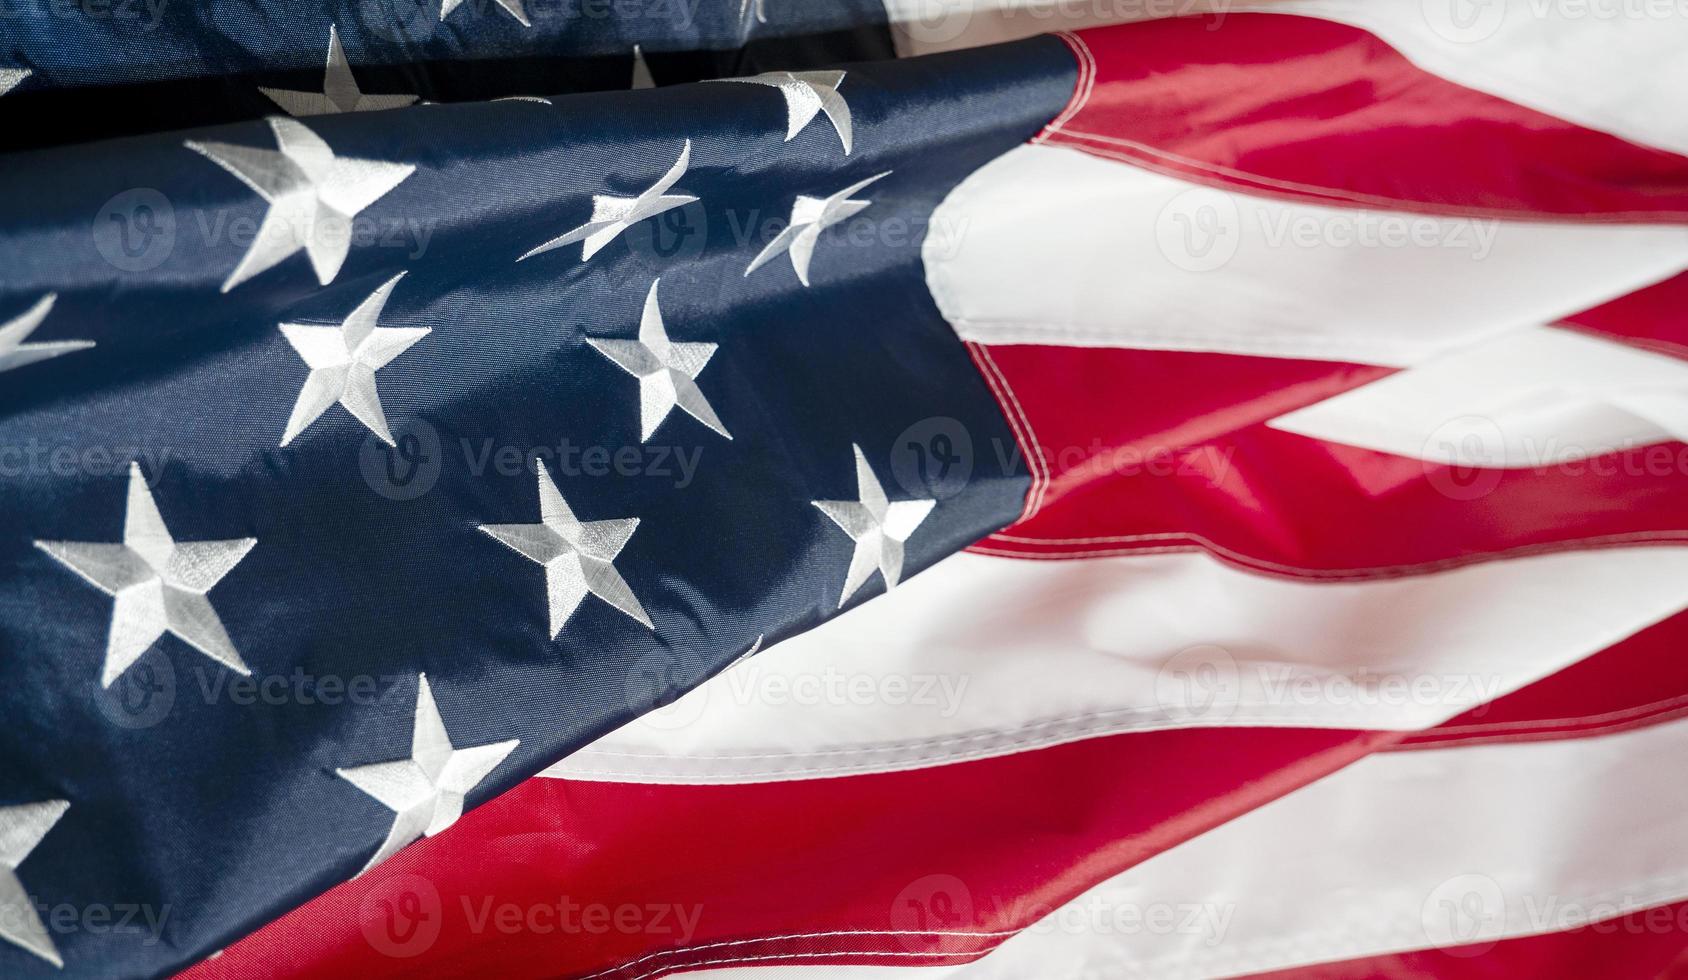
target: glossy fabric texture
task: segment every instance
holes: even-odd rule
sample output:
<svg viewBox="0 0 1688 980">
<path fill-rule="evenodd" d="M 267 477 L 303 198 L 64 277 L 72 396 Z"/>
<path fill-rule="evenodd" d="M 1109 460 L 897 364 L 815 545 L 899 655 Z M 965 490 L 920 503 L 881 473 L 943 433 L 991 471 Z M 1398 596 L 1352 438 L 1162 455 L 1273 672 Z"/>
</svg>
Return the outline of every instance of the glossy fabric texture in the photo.
<svg viewBox="0 0 1688 980">
<path fill-rule="evenodd" d="M 857 497 L 859 445 L 890 499 L 938 501 L 905 542 L 904 578 L 1018 516 L 1028 481 L 996 402 L 927 294 L 919 263 L 925 216 L 962 176 L 1036 133 L 1071 96 L 1074 62 L 1060 42 L 1043 38 L 990 50 L 845 69 L 855 139 L 847 160 L 831 127 L 812 125 L 787 142 L 783 100 L 767 87 L 711 85 L 474 106 L 427 106 L 303 121 L 338 158 L 400 162 L 416 171 L 358 214 L 359 236 L 326 287 L 299 252 L 220 293 L 247 248 L 267 202 L 186 142 L 274 150 L 273 128 L 260 122 L 13 155 L 0 205 L 0 318 L 25 313 L 49 291 L 58 299 L 30 341 L 87 340 L 96 345 L 0 374 L 0 443 L 8 454 L 0 501 L 0 806 L 64 799 L 71 807 L 20 868 L 29 891 L 49 906 L 130 903 L 172 910 L 156 934 L 54 933 L 65 970 L 0 943 L 0 973 L 8 977 L 160 975 L 195 961 L 364 867 L 390 831 L 395 813 L 334 773 L 410 757 L 422 672 L 455 748 L 521 743 L 466 795 L 469 808 L 720 669 L 761 640 L 768 645 L 835 615 L 854 545 L 812 502 Z M 99 681 L 114 601 L 34 546 L 35 540 L 121 542 L 129 462 L 136 460 L 173 542 L 258 540 L 208 597 L 257 685 L 166 635 L 103 692 Z M 655 629 L 591 593 L 552 641 L 544 570 L 476 529 L 540 520 L 533 452 L 539 451 L 581 526 L 639 518 L 613 562 Z M 338 326 L 402 270 L 378 315 L 378 329 L 429 330 L 375 375 L 392 448 L 362 415 L 333 404 L 281 446 L 311 366 L 278 325 Z M 670 341 L 717 345 L 697 383 L 732 437 L 673 411 L 642 441 L 638 386 L 587 339 L 634 340 L 651 283 L 660 276 L 662 317 Z M 820 196 L 889 170 L 871 189 L 866 233 L 821 236 L 804 286 L 785 262 L 743 275 L 798 195 Z M 584 262 L 577 244 L 517 262 L 533 246 L 588 220 L 594 195 L 633 196 L 666 171 L 686 139 L 692 153 L 676 189 L 700 201 L 633 226 Z M 88 222 L 103 200 L 141 192 L 173 230 L 167 245 L 128 252 Z M 934 428 L 972 440 L 971 472 L 936 469 L 913 450 Z M 845 607 L 883 590 L 876 572 Z"/>
</svg>

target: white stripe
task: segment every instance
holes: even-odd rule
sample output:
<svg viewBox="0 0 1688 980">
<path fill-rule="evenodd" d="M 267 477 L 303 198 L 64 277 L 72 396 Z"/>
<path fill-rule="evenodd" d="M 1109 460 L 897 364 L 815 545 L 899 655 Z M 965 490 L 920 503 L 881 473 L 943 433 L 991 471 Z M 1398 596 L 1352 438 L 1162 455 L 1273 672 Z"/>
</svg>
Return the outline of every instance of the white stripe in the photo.
<svg viewBox="0 0 1688 980">
<path fill-rule="evenodd" d="M 623 781 L 726 783 L 833 776 L 934 766 L 1122 732 L 1200 726 L 1281 726 L 1411 730 L 1425 728 L 1582 659 L 1688 605 L 1688 547 L 1589 550 L 1491 562 L 1428 575 L 1373 581 L 1312 583 L 1245 573 L 1199 552 L 1036 562 L 962 553 L 828 624 L 742 662 L 660 711 L 634 721 L 546 771 L 548 776 Z"/>
<path fill-rule="evenodd" d="M 1170 980 L 1229 976 L 1427 948 L 1465 945 L 1453 955 L 1476 955 L 1502 938 L 1554 932 L 1688 897 L 1688 780 L 1662 776 L 1688 756 L 1688 720 L 1592 739 L 1385 753 L 1366 759 L 1154 857 L 1079 896 L 972 964 L 932 967 L 769 966 L 692 972 L 718 980 L 770 980 L 781 977 L 839 980 L 1147 978 Z"/>
<path fill-rule="evenodd" d="M 1510 329 L 1546 323 L 1653 283 L 1688 267 L 1688 227 L 1498 221 L 1321 207 L 1207 188 L 1065 147 L 1030 144 L 1016 148 L 967 177 L 935 211 L 931 226 L 956 232 L 930 234 L 922 247 L 928 284 L 941 311 L 963 338 L 988 344 L 1020 343 L 1205 351 L 1406 366 Z"/>
<path fill-rule="evenodd" d="M 917 54 L 994 43 L 1047 32 L 1171 16 L 1201 16 L 1217 31 L 1232 12 L 1271 12 L 1307 15 L 1347 23 L 1374 33 L 1420 67 L 1452 81 L 1600 131 L 1688 154 L 1688 80 L 1688 6 L 1675 0 L 1264 0 L 1237 3 L 1218 0 L 884 0 L 899 54 Z"/>
<path fill-rule="evenodd" d="M 1311 437 L 1444 464 L 1496 468 L 1548 468 L 1625 448 L 1672 440 L 1688 440 L 1688 364 L 1675 358 L 1567 330 L 1539 327 L 1509 332 L 1268 421 L 1272 427 Z M 1679 456 L 1688 465 L 1687 450 Z"/>
</svg>

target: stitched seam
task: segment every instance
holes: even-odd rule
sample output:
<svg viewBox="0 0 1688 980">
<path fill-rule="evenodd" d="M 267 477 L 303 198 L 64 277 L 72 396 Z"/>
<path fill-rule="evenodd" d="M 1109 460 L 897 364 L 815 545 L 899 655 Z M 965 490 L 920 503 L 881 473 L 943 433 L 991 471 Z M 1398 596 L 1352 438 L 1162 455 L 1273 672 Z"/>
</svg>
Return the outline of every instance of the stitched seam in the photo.
<svg viewBox="0 0 1688 980">
<path fill-rule="evenodd" d="M 1101 734 L 1117 734 L 1145 730 L 1140 724 L 1128 727 L 1105 723 L 1115 717 L 1154 714 L 1163 710 L 1154 705 L 1127 705 L 1035 720 L 1005 729 L 891 743 L 869 744 L 846 748 L 757 753 L 683 754 L 632 752 L 603 749 L 584 749 L 571 758 L 610 758 L 696 762 L 715 762 L 848 756 L 913 751 L 980 742 L 1023 747 L 1046 743 L 1047 738 L 1068 739 L 1071 733 L 1035 736 L 1026 733 L 1062 728 Z M 1634 709 L 1584 717 L 1545 719 L 1541 721 L 1467 725 L 1447 728 L 1390 729 L 1369 725 L 1371 730 L 1400 731 L 1406 734 L 1458 734 L 1606 722 L 1643 720 L 1688 705 L 1688 696 L 1679 696 Z M 1149 730 L 1188 728 L 1227 728 L 1258 724 L 1280 726 L 1319 727 L 1313 723 L 1346 714 L 1370 718 L 1372 708 L 1362 705 L 1330 706 L 1317 716 L 1298 714 L 1291 709 L 1249 714 L 1236 712 L 1209 720 L 1195 719 L 1180 721 L 1168 718 L 1168 726 Z M 600 774 L 629 774 L 572 768 L 573 772 Z M 1268 707 L 1265 703 L 1249 706 L 1255 708 Z M 948 758 L 940 754 L 930 758 Z"/>
<path fill-rule="evenodd" d="M 991 744 L 953 750 L 924 752 L 890 760 L 837 763 L 821 766 L 790 766 L 732 772 L 729 782 L 708 782 L 700 785 L 729 785 L 736 782 L 807 776 L 825 777 L 858 774 L 879 774 L 1001 757 L 1099 738 L 1148 731 L 1258 727 L 1290 728 L 1331 727 L 1327 721 L 1322 727 L 1303 718 L 1278 715 L 1246 716 L 1232 715 L 1224 726 L 1192 722 L 1151 727 L 1139 724 L 1067 721 L 1068 730 L 1029 736 L 1016 736 L 1012 733 L 973 735 L 968 739 L 999 739 Z M 687 784 L 685 774 L 668 771 L 654 774 L 650 769 L 572 768 L 556 778 L 602 777 L 643 783 L 658 775 L 677 784 Z M 844 750 L 817 750 L 813 752 L 771 753 L 759 757 L 794 759 L 844 753 Z M 677 756 L 672 760 L 696 763 L 732 760 L 731 756 Z M 859 755 L 905 751 L 907 746 L 863 746 Z M 1427 729 L 1393 730 L 1404 737 Z M 1020 732 L 1055 725 L 1024 726 Z M 1376 729 L 1353 728 L 1355 736 Z M 923 743 L 908 743 L 918 749 Z"/>
<path fill-rule="evenodd" d="M 989 359 L 981 345 L 967 340 L 965 344 L 976 367 L 984 378 L 1005 418 L 1009 423 L 1022 454 L 1026 460 L 1030 478 L 1020 516 L 1016 521 L 1024 521 L 1033 514 L 1040 478 L 1035 455 L 1036 446 L 1027 436 L 1021 424 L 1021 420 L 998 383 L 994 362 Z"/>
<path fill-rule="evenodd" d="M 1041 472 L 1041 478 L 1034 481 L 1034 486 L 1028 494 L 1027 517 L 1034 515 L 1043 505 L 1045 493 L 1052 478 L 1050 470 L 1041 453 L 1041 444 L 1020 399 L 1007 378 L 995 361 L 987 345 L 978 344 L 977 347 L 984 361 L 1000 382 L 1014 408 L 1024 423 L 1029 445 L 1027 452 L 1028 463 L 1037 467 Z"/>
<path fill-rule="evenodd" d="M 740 956 L 691 962 L 671 963 L 632 977 L 627 980 L 645 980 L 667 971 L 684 968 L 688 970 L 703 966 L 781 960 L 827 958 L 864 956 L 871 957 L 976 957 L 996 948 L 996 943 L 983 950 L 960 952 L 934 952 L 930 953 L 894 951 L 838 951 Z M 588 980 L 606 974 L 595 974 L 581 980 Z"/>
<path fill-rule="evenodd" d="M 579 978 L 579 980 L 590 980 L 624 970 L 653 959 L 728 947 L 779 941 L 837 936 L 898 936 L 907 935 L 930 936 L 993 937 L 1013 935 L 1020 930 L 1004 930 L 984 932 L 933 930 L 928 931 L 910 930 L 833 930 L 769 936 L 740 940 L 722 941 L 649 953 L 612 968 Z"/>
<path fill-rule="evenodd" d="M 1616 342 L 1681 359 L 1688 359 L 1688 346 L 1671 341 L 1657 338 L 1634 337 L 1566 321 L 1561 321 L 1554 324 L 1558 328 L 1583 334 L 1611 342 Z"/>
<path fill-rule="evenodd" d="M 1496 551 L 1483 552 L 1422 563 L 1349 569 L 1315 569 L 1286 565 L 1237 552 L 1194 534 L 1121 536 L 1121 540 L 1186 540 L 1189 544 L 1153 548 L 1133 547 L 1071 551 L 1031 551 L 1022 549 L 985 547 L 983 543 L 970 546 L 965 550 L 973 553 L 1028 560 L 1060 560 L 1201 551 L 1248 570 L 1279 574 L 1293 578 L 1332 581 L 1366 580 L 1401 577 L 1463 567 L 1488 561 L 1606 547 L 1668 545 L 1688 541 L 1688 530 L 1642 532 L 1537 544 Z M 1000 537 L 992 535 L 983 540 L 987 542 Z"/>
<path fill-rule="evenodd" d="M 1688 708 L 1679 708 L 1596 727 L 1544 729 L 1540 731 L 1512 732 L 1490 736 L 1476 734 L 1460 738 L 1441 739 L 1433 738 L 1390 746 L 1385 751 L 1427 751 L 1471 745 L 1514 744 L 1593 738 L 1642 729 L 1688 717 Z M 1431 729 L 1417 734 L 1434 735 L 1437 730 Z"/>
<path fill-rule="evenodd" d="M 1150 975 L 1142 970 L 1174 962 L 1183 967 L 1223 964 L 1229 973 L 1251 973 L 1279 965 L 1271 953 L 1287 949 L 1316 949 L 1322 959 L 1347 958 L 1365 953 L 1368 947 L 1357 942 L 1330 942 L 1329 933 L 1306 929 L 1291 936 L 1275 936 L 1239 946 L 1227 945 L 1204 954 L 1182 952 L 1174 956 L 1106 965 L 1133 968 L 1136 976 Z M 999 940 L 980 950 L 949 952 L 860 951 L 823 951 L 724 957 L 700 961 L 684 961 L 682 954 L 708 947 L 697 947 L 647 955 L 680 959 L 627 979 L 643 980 L 669 970 L 715 965 L 779 960 L 854 957 L 912 958 L 917 957 L 946 958 L 981 957 L 999 948 L 1006 939 L 1031 927 L 1035 921 L 1018 930 L 972 934 Z M 1613 905 L 1613 914 L 1595 921 L 1606 922 L 1680 898 L 1688 884 L 1688 874 L 1676 871 L 1579 898 L 1579 906 Z M 1423 933 L 1412 927 L 1367 931 L 1374 944 L 1396 945 L 1395 936 L 1420 941 Z M 1508 931 L 1500 938 L 1508 939 L 1540 934 L 1543 930 Z M 580 978 L 590 980 L 626 969 L 631 963 Z M 1352 940 L 1352 933 L 1344 931 L 1343 936 Z M 745 940 L 736 944 L 754 943 L 759 940 Z"/>
<path fill-rule="evenodd" d="M 1029 142 L 1035 144 L 1043 142 L 1057 132 L 1087 104 L 1094 86 L 1096 74 L 1096 64 L 1093 54 L 1083 40 L 1071 32 L 1062 31 L 1054 33 L 1071 49 L 1078 64 L 1078 73 L 1075 79 L 1074 90 L 1065 108 Z"/>
<path fill-rule="evenodd" d="M 1591 715 L 1505 722 L 1475 723 L 1467 725 L 1443 727 L 1437 730 L 1451 734 L 1460 734 L 1471 732 L 1522 730 L 1599 722 L 1614 722 L 1634 719 L 1663 712 L 1675 707 L 1688 705 L 1688 695 L 1678 695 L 1671 698 L 1662 699 L 1632 707 Z"/>
</svg>

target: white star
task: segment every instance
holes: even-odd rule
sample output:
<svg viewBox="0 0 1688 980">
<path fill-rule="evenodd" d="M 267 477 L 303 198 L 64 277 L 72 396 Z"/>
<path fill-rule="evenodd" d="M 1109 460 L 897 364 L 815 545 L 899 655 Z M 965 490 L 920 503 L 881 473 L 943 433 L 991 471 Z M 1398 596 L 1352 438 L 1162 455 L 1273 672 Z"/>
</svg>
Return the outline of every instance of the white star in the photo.
<svg viewBox="0 0 1688 980">
<path fill-rule="evenodd" d="M 699 199 L 689 195 L 665 193 L 683 176 L 689 163 L 690 141 L 686 140 L 678 159 L 653 185 L 633 198 L 594 194 L 592 216 L 588 222 L 531 250 L 520 257 L 520 261 L 574 242 L 583 241 L 582 262 L 588 259 L 633 224 L 671 209 L 695 202 Z"/>
<path fill-rule="evenodd" d="M 778 89 L 784 97 L 787 113 L 787 130 L 785 141 L 790 141 L 819 113 L 824 112 L 838 136 L 846 155 L 850 154 L 852 146 L 852 117 L 847 101 L 836 91 L 846 74 L 843 70 L 797 72 L 779 71 L 746 77 L 718 79 L 723 82 L 758 84 Z"/>
<path fill-rule="evenodd" d="M 741 0 L 739 19 L 742 22 L 746 20 L 746 15 L 753 12 L 754 18 L 757 23 L 766 23 L 765 0 Z"/>
<path fill-rule="evenodd" d="M 310 369 L 289 419 L 280 446 L 286 446 L 337 401 L 388 446 L 394 445 L 379 397 L 375 373 L 432 331 L 428 328 L 391 328 L 376 325 L 392 290 L 405 273 L 399 273 L 362 301 L 340 325 L 330 326 L 289 323 L 280 324 L 279 329 Z"/>
<path fill-rule="evenodd" d="M 890 502 L 859 446 L 854 446 L 859 501 L 815 501 L 811 502 L 849 535 L 855 544 L 839 603 L 840 608 L 877 569 L 883 576 L 887 590 L 895 587 L 900 579 L 904 555 L 903 545 L 936 505 L 932 498 Z"/>
<path fill-rule="evenodd" d="M 634 90 L 655 88 L 655 82 L 644 56 L 640 45 L 635 44 L 633 48 L 633 65 L 630 88 Z"/>
<path fill-rule="evenodd" d="M 258 541 L 254 538 L 211 541 L 175 542 L 167 528 L 137 464 L 130 463 L 124 531 L 122 543 L 35 541 L 39 548 L 115 599 L 101 684 L 108 687 L 167 631 L 211 658 L 244 675 L 250 675 L 206 594 L 243 559 Z"/>
<path fill-rule="evenodd" d="M 414 165 L 336 156 L 321 138 L 297 120 L 276 117 L 268 119 L 280 150 L 276 151 L 221 143 L 186 142 L 186 146 L 207 157 L 246 184 L 270 205 L 247 252 L 222 286 L 222 292 L 278 264 L 301 249 L 306 252 L 320 284 L 326 285 L 334 279 L 349 253 L 353 218 L 413 174 Z"/>
<path fill-rule="evenodd" d="M 29 69 L 0 68 L 0 95 L 4 95 L 28 78 L 33 72 Z"/>
<path fill-rule="evenodd" d="M 551 637 L 555 639 L 588 593 L 595 595 L 651 630 L 653 622 L 612 563 L 640 523 L 638 518 L 580 522 L 565 502 L 544 464 L 539 462 L 538 485 L 541 515 L 540 524 L 480 525 L 482 531 L 545 568 Z"/>
<path fill-rule="evenodd" d="M 789 223 L 753 260 L 745 270 L 745 277 L 781 253 L 788 251 L 798 278 L 805 287 L 809 285 L 809 265 L 820 235 L 828 228 L 848 219 L 871 205 L 872 201 L 850 199 L 851 195 L 889 174 L 884 172 L 855 183 L 823 199 L 800 195 L 796 198 Z"/>
<path fill-rule="evenodd" d="M 653 282 L 645 301 L 637 341 L 588 338 L 594 348 L 639 380 L 641 415 L 641 442 L 647 441 L 676 406 L 722 436 L 732 438 L 695 382 L 719 345 L 711 343 L 671 341 L 668 337 L 658 303 L 658 280 Z"/>
<path fill-rule="evenodd" d="M 62 969 L 63 961 L 15 871 L 70 807 L 64 799 L 41 802 L 0 807 L 0 938 L 10 942 Z"/>
<path fill-rule="evenodd" d="M 56 300 L 56 294 L 48 293 L 17 318 L 0 325 L 0 372 L 20 367 L 69 353 L 94 347 L 94 341 L 77 340 L 31 343 L 24 343 L 50 312 Z"/>
<path fill-rule="evenodd" d="M 532 27 L 531 23 L 525 11 L 522 0 L 496 0 L 499 6 L 512 16 L 525 27 Z M 442 21 L 463 3 L 463 0 L 443 0 L 441 8 L 440 19 Z"/>
<path fill-rule="evenodd" d="M 396 814 L 385 841 L 359 874 L 367 871 L 418 838 L 438 834 L 455 823 L 462 814 L 465 796 L 519 745 L 519 738 L 460 749 L 453 747 L 425 676 L 419 675 L 412 744 L 408 758 L 335 770 L 337 774 Z"/>
<path fill-rule="evenodd" d="M 406 94 L 363 94 L 358 87 L 335 27 L 331 24 L 323 91 L 319 93 L 260 87 L 262 92 L 292 116 L 298 117 L 351 112 L 382 110 L 407 106 L 417 101 L 417 96 Z"/>
</svg>

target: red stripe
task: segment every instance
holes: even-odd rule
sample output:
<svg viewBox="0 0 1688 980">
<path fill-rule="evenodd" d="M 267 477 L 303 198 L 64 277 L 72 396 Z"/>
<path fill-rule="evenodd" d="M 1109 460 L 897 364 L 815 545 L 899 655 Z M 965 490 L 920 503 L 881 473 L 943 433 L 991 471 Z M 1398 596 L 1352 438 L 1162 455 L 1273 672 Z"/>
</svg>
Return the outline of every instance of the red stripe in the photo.
<svg viewBox="0 0 1688 980">
<path fill-rule="evenodd" d="M 717 960 L 777 956 L 778 962 L 941 963 L 982 955 L 1047 911 L 1123 869 L 1374 751 L 1402 746 L 1514 738 L 1517 723 L 1562 734 L 1592 733 L 1576 713 L 1620 710 L 1656 700 L 1688 698 L 1688 613 L 1682 613 L 1556 675 L 1452 721 L 1438 735 L 1277 729 L 1195 729 L 1119 735 L 1015 755 L 910 772 L 731 786 L 641 785 L 533 779 L 467 815 L 446 833 L 411 846 L 387 863 L 288 915 L 185 975 L 195 980 L 284 975 L 578 977 L 620 965 L 615 980 Z M 565 897 L 608 917 L 589 931 L 583 912 L 569 931 L 549 913 Z M 1418 969 L 1437 953 L 1377 959 L 1378 969 Z M 696 909 L 696 933 L 680 936 L 675 910 Z M 413 912 L 429 923 L 408 937 Z M 1624 956 L 1653 955 L 1650 940 Z"/>
<path fill-rule="evenodd" d="M 657 786 L 532 779 L 466 815 L 446 833 L 411 846 L 386 863 L 288 915 L 185 975 L 200 980 L 278 975 L 576 977 L 680 947 L 733 942 L 644 961 L 614 976 L 628 980 L 649 970 L 732 957 L 854 952 L 859 963 L 891 951 L 896 963 L 945 962 L 986 951 L 1048 909 L 1136 862 L 1319 777 L 1399 737 L 1391 733 L 1277 729 L 1247 730 L 1194 729 L 1121 735 L 988 760 L 911 772 L 738 786 Z M 699 910 L 698 929 L 687 942 L 669 930 L 556 931 L 548 921 L 506 932 L 485 916 L 552 908 L 565 896 L 648 925 L 648 906 Z M 439 928 L 434 939 L 406 939 L 404 909 L 427 913 Z M 925 930 L 962 931 L 972 936 L 935 935 Z"/>
<path fill-rule="evenodd" d="M 1688 541 L 1688 445 L 1672 442 L 1540 469 L 1460 471 L 1423 461 L 1330 443 L 1268 428 L 1265 420 L 1384 376 L 1388 368 L 1203 353 L 1025 346 L 993 346 L 991 354 L 1041 445 L 1051 476 L 1041 512 L 983 541 L 975 550 L 1018 557 L 1053 558 L 1199 547 L 1259 571 L 1330 578 L 1373 577 L 1421 572 L 1494 557 L 1574 547 Z"/>
<path fill-rule="evenodd" d="M 730 786 L 643 785 L 532 779 L 467 815 L 447 832 L 406 849 L 382 866 L 291 913 L 187 974 L 193 980 L 290 975 L 576 977 L 622 965 L 614 980 L 717 959 L 778 955 L 779 962 L 940 963 L 982 955 L 1047 910 L 1136 863 L 1372 752 L 1395 746 L 1515 738 L 1520 722 L 1532 732 L 1593 733 L 1583 716 L 1688 697 L 1688 613 L 1681 613 L 1577 665 L 1448 723 L 1438 735 L 1281 729 L 1193 729 L 1120 735 L 993 759 L 909 772 Z M 602 931 L 529 918 L 566 898 L 602 909 Z M 679 936 L 675 909 L 699 910 L 695 934 Z M 430 923 L 407 939 L 412 911 Z M 652 905 L 665 908 L 666 923 L 652 923 Z M 951 918 L 921 921 L 947 906 Z"/>
<path fill-rule="evenodd" d="M 1688 298 L 1688 273 L 1683 273 L 1595 308 L 1565 318 L 1565 324 L 1610 339 L 1622 340 L 1636 346 L 1688 360 Z"/>
<path fill-rule="evenodd" d="M 1679 613 L 1597 654 L 1492 703 L 1476 707 L 1430 731 L 1413 734 L 1401 742 L 1400 748 L 1458 745 L 1481 741 L 1517 741 L 1590 736 L 1660 723 L 1688 714 L 1688 625 L 1688 612 Z"/>
<path fill-rule="evenodd" d="M 1206 18 L 1156 20 L 1082 32 L 1075 41 L 1094 60 L 1094 87 L 1075 113 L 1053 125 L 1039 138 L 1181 177 L 1240 190 L 1329 204 L 1465 215 L 1586 221 L 1680 222 L 1688 219 L 1688 161 L 1676 154 L 1627 142 L 1459 85 L 1421 69 L 1369 32 L 1328 20 L 1271 14 L 1231 14 L 1217 28 Z"/>
</svg>

